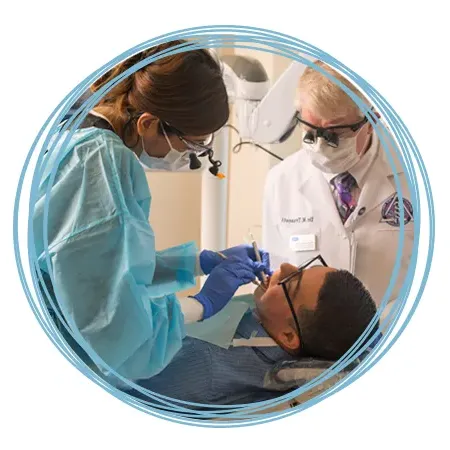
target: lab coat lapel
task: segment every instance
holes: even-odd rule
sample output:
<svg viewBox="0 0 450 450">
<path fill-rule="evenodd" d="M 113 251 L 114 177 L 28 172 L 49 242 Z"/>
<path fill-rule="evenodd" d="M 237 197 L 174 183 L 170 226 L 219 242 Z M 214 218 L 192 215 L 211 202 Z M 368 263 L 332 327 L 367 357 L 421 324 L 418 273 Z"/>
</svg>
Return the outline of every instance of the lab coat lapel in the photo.
<svg viewBox="0 0 450 450">
<path fill-rule="evenodd" d="M 323 219 L 323 223 L 320 223 L 320 227 L 322 228 L 331 223 L 335 229 L 340 232 L 344 231 L 344 227 L 338 211 L 330 188 L 325 178 L 321 172 L 313 167 L 310 168 L 309 176 L 305 179 L 304 183 L 300 186 L 300 190 L 303 196 L 310 201 L 315 221 L 319 218 Z"/>
<path fill-rule="evenodd" d="M 360 195 L 357 208 L 355 213 L 357 214 L 361 209 L 365 208 L 365 214 L 376 208 L 388 198 L 395 190 L 389 177 L 391 171 L 385 163 L 381 153 L 384 151 L 381 147 L 378 150 L 379 153 L 373 164 L 373 166 L 369 171 Z"/>
</svg>

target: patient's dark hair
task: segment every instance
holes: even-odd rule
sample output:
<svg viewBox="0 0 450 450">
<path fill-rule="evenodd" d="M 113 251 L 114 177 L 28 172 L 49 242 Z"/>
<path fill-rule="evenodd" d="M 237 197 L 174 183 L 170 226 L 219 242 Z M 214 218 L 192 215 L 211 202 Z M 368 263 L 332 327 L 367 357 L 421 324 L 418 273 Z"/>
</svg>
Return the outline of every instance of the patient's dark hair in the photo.
<svg viewBox="0 0 450 450">
<path fill-rule="evenodd" d="M 367 328 L 377 311 L 376 305 L 369 292 L 359 280 L 349 272 L 344 270 L 328 272 L 319 293 L 317 306 L 314 311 L 301 308 L 298 314 L 302 335 L 304 349 L 308 355 L 333 360 L 337 360 L 349 350 Z M 378 330 L 378 322 L 365 340 L 366 343 Z"/>
</svg>

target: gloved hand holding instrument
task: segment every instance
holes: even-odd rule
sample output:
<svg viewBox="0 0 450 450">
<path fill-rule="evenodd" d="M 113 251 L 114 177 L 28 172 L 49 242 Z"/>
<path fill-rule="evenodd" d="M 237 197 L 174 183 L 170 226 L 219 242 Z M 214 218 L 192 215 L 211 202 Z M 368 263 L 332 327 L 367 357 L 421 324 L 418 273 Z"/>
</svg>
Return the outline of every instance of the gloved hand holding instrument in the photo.
<svg viewBox="0 0 450 450">
<path fill-rule="evenodd" d="M 216 252 L 207 250 L 203 250 L 200 255 L 200 265 L 203 273 L 207 275 L 219 264 L 225 259 L 235 257 L 244 262 L 258 262 L 262 264 L 261 273 L 256 274 L 261 281 L 264 282 L 264 274 L 271 275 L 270 262 L 269 253 L 263 250 L 258 250 L 257 245 L 242 244 L 237 246 L 229 248 L 220 252 Z"/>
<path fill-rule="evenodd" d="M 254 281 L 257 274 L 264 270 L 264 264 L 249 260 L 245 261 L 235 256 L 228 257 L 225 259 L 218 254 L 219 262 L 211 271 L 205 283 L 200 292 L 192 297 L 202 304 L 204 309 L 203 319 L 207 319 L 217 313 L 224 308 L 234 295 L 238 288 Z"/>
</svg>

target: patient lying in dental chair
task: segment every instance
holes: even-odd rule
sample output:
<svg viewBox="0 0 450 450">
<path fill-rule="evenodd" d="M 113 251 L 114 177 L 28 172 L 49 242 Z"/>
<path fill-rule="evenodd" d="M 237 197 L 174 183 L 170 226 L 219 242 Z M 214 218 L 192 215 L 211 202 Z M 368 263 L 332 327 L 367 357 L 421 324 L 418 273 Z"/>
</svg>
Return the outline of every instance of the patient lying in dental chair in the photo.
<svg viewBox="0 0 450 450">
<path fill-rule="evenodd" d="M 323 367 L 319 360 L 336 361 L 349 350 L 369 325 L 377 311 L 374 301 L 360 281 L 348 272 L 321 266 L 316 266 L 300 270 L 290 264 L 282 264 L 279 270 L 275 271 L 269 281 L 266 289 L 258 288 L 254 294 L 255 307 L 244 314 L 235 334 L 236 339 L 260 337 L 273 338 L 275 346 L 233 347 L 226 349 L 192 337 L 186 337 L 182 348 L 168 367 L 155 377 L 137 382 L 140 386 L 149 390 L 175 399 L 198 403 L 226 405 L 270 400 L 286 393 L 272 383 L 267 383 L 267 376 L 275 367 L 299 360 L 312 361 L 311 368 Z M 136 391 L 131 391 L 134 396 L 146 400 L 148 396 Z M 376 326 L 368 339 L 378 330 Z M 287 390 L 297 388 L 290 385 Z"/>
</svg>

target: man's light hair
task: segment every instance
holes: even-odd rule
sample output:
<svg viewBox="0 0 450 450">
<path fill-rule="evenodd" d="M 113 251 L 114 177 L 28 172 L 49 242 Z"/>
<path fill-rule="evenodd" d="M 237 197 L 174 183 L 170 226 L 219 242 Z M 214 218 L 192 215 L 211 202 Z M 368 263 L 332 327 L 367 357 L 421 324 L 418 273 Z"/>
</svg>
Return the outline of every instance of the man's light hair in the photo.
<svg viewBox="0 0 450 450">
<path fill-rule="evenodd" d="M 301 109 L 302 105 L 301 102 L 307 99 L 308 107 L 325 120 L 331 120 L 337 117 L 347 116 L 355 114 L 363 118 L 364 114 L 354 101 L 337 84 L 320 72 L 312 67 L 308 66 L 303 73 L 299 82 L 297 97 L 297 108 Z M 359 97 L 364 103 L 369 104 L 367 100 L 355 86 L 342 75 L 321 61 L 316 61 L 313 63 L 338 80 Z"/>
</svg>

